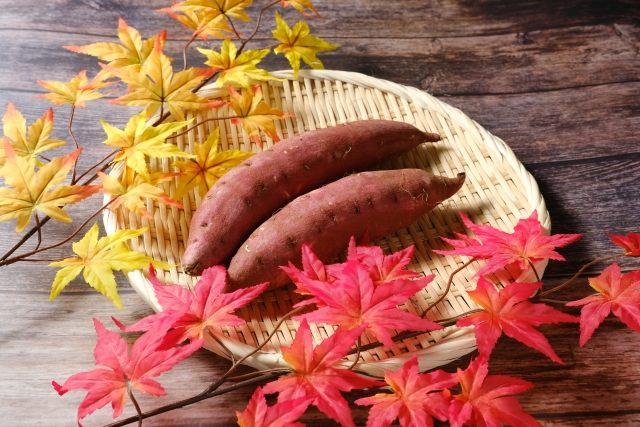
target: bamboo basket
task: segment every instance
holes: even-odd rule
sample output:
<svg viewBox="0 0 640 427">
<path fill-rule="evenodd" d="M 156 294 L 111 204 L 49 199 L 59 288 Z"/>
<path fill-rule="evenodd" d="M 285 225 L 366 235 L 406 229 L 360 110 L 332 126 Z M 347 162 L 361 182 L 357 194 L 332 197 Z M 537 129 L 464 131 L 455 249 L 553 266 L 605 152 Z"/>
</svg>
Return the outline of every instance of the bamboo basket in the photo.
<svg viewBox="0 0 640 427">
<path fill-rule="evenodd" d="M 380 169 L 421 168 L 436 174 L 455 177 L 458 172 L 466 172 L 466 183 L 458 193 L 410 226 L 375 242 L 390 254 L 414 244 L 417 250 L 408 268 L 424 274 L 436 274 L 434 281 L 400 307 L 418 315 L 444 292 L 450 273 L 464 263 L 468 258 L 436 255 L 431 249 L 450 249 L 439 238 L 457 232 L 471 234 L 461 223 L 458 212 L 465 211 L 475 223 L 489 224 L 510 233 L 519 219 L 528 217 L 535 208 L 546 232 L 550 232 L 550 218 L 536 182 L 503 141 L 491 134 L 459 110 L 417 89 L 351 72 L 311 70 L 301 72 L 295 81 L 291 70 L 271 73 L 285 81 L 261 82 L 265 102 L 295 116 L 275 122 L 279 137 L 284 138 L 306 131 L 358 120 L 381 119 L 404 121 L 424 130 L 441 134 L 442 141 L 434 144 L 423 144 L 409 153 L 380 165 Z M 143 236 L 131 242 L 131 248 L 161 260 L 179 265 L 187 241 L 192 214 L 201 201 L 196 189 L 179 201 L 186 207 L 182 210 L 148 201 L 147 210 L 154 216 L 154 222 L 136 215 L 122 207 L 114 212 L 106 210 L 103 219 L 108 234 L 121 229 L 151 228 Z M 398 342 L 392 348 L 380 347 L 362 352 L 356 370 L 374 377 L 382 377 L 384 370 L 394 370 L 414 354 L 418 354 L 421 372 L 448 363 L 474 350 L 476 346 L 472 328 L 457 328 L 453 326 Z M 214 332 L 224 347 L 210 337 L 205 347 L 225 357 L 240 358 L 264 341 L 281 317 L 301 299 L 292 285 L 266 293 L 237 313 L 247 322 L 244 326 L 218 329 Z M 203 141 L 219 125 L 221 150 L 233 149 L 257 152 L 261 150 L 240 127 L 225 120 L 208 122 L 173 140 L 184 151 L 193 152 L 194 143 Z M 477 308 L 467 293 L 477 285 L 473 276 L 484 263 L 480 261 L 471 264 L 457 275 L 446 298 L 428 313 L 430 320 L 451 318 Z M 287 319 L 268 345 L 244 363 L 258 369 L 287 367 L 279 351 L 280 347 L 291 343 L 300 323 Z M 130 283 L 144 301 L 157 311 L 161 310 L 143 270 L 127 273 Z M 180 273 L 179 267 L 157 273 L 164 283 L 177 283 L 192 289 L 198 279 Z M 187 118 L 196 117 L 196 123 L 208 118 L 230 116 L 227 107 L 207 111 L 187 111 Z M 310 324 L 316 344 L 334 333 L 336 325 Z M 228 99 L 227 89 L 209 84 L 198 92 L 206 98 Z M 512 272 L 505 269 L 495 274 L 492 281 L 506 285 L 510 280 L 533 281 L 534 277 L 512 277 Z M 169 159 L 150 159 L 149 171 L 173 171 Z M 175 185 L 174 181 L 163 184 L 165 192 L 173 196 Z M 274 142 L 263 134 L 263 149 L 269 148 Z M 539 262 L 535 267 L 541 275 L 547 262 Z M 377 340 L 364 334 L 363 345 Z M 345 368 L 355 360 L 353 355 L 343 362 Z M 118 175 L 123 168 L 115 167 L 111 174 Z"/>
</svg>

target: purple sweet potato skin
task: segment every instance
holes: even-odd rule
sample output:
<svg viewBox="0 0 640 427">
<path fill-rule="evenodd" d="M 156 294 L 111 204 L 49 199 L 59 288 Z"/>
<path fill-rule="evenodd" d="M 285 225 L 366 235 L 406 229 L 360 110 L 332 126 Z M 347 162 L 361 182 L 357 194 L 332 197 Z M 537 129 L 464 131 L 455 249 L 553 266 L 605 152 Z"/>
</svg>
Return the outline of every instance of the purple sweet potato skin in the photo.
<svg viewBox="0 0 640 427">
<path fill-rule="evenodd" d="M 463 173 L 454 178 L 438 177 L 420 169 L 403 169 L 387 171 L 365 172 L 349 176 L 299 197 L 258 227 L 242 245 L 232 260 L 227 273 L 231 289 L 238 289 L 269 281 L 271 289 L 290 282 L 289 278 L 279 267 L 291 262 L 301 269 L 301 247 L 306 243 L 323 262 L 327 262 L 347 248 L 351 236 L 359 238 L 368 230 L 372 239 L 380 238 L 409 225 L 424 215 L 441 202 L 456 193 L 464 183 L 465 177 Z"/>
<path fill-rule="evenodd" d="M 285 205 L 301 195 L 352 173 L 368 169 L 388 159 L 409 151 L 424 142 L 434 142 L 440 139 L 439 135 L 421 131 L 413 126 L 402 122 L 378 120 L 367 120 L 308 132 L 283 140 L 269 149 L 243 162 L 221 178 L 207 193 L 191 220 L 189 237 L 182 263 L 185 272 L 197 275 L 210 266 L 221 264 L 227 265 L 242 243 L 256 227 Z"/>
</svg>

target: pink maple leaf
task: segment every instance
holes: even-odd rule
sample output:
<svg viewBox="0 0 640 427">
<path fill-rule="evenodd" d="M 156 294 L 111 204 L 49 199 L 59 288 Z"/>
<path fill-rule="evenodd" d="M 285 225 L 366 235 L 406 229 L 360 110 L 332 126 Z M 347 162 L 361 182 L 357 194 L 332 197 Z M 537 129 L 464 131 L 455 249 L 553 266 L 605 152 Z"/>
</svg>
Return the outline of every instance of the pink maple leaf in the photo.
<svg viewBox="0 0 640 427">
<path fill-rule="evenodd" d="M 355 239 L 351 237 L 348 254 L 348 260 L 356 260 L 366 267 L 370 274 L 373 282 L 376 286 L 384 283 L 388 283 L 400 279 L 413 279 L 422 276 L 418 273 L 405 268 L 410 262 L 416 247 L 412 246 L 403 250 L 387 256 L 384 255 L 382 249 L 378 246 L 355 246 Z"/>
<path fill-rule="evenodd" d="M 627 255 L 636 257 L 640 256 L 640 234 L 632 232 L 628 232 L 626 236 L 619 235 L 615 235 L 607 233 L 611 237 L 611 242 L 625 249 Z"/>
<path fill-rule="evenodd" d="M 528 260 L 535 261 L 546 259 L 562 261 L 566 259 L 552 249 L 565 246 L 578 240 L 583 236 L 579 234 L 559 234 L 551 236 L 545 235 L 537 215 L 538 211 L 534 210 L 529 218 L 519 220 L 514 229 L 514 233 L 506 233 L 491 226 L 473 224 L 467 216 L 461 211 L 460 215 L 463 223 L 477 235 L 479 241 L 459 233 L 455 233 L 460 240 L 441 238 L 446 242 L 452 245 L 455 249 L 450 251 L 434 250 L 435 253 L 446 255 L 464 255 L 480 259 L 488 259 L 487 263 L 475 276 L 480 276 L 491 273 L 510 265 L 515 265 L 522 271 L 528 270 L 529 266 Z"/>
<path fill-rule="evenodd" d="M 545 304 L 534 304 L 527 301 L 543 283 L 513 283 L 498 292 L 493 284 L 481 277 L 475 290 L 468 293 L 469 297 L 484 309 L 485 311 L 473 313 L 457 322 L 457 326 L 468 326 L 473 325 L 480 354 L 489 357 L 496 343 L 503 332 L 507 335 L 531 347 L 540 351 L 556 362 L 564 364 L 551 347 L 545 336 L 532 327 L 542 324 L 565 322 L 577 322 L 578 318 L 561 312 Z"/>
<path fill-rule="evenodd" d="M 306 396 L 315 396 L 312 404 L 333 419 L 345 426 L 354 426 L 349 405 L 339 392 L 370 387 L 384 385 L 384 383 L 360 377 L 350 370 L 333 368 L 332 365 L 341 360 L 352 347 L 356 340 L 365 329 L 366 324 L 346 332 L 337 332 L 314 348 L 310 328 L 306 320 L 302 322 L 290 347 L 281 347 L 282 356 L 294 372 L 266 385 L 263 392 L 267 394 L 279 392 L 278 403 Z"/>
<path fill-rule="evenodd" d="M 171 347 L 188 339 L 193 340 L 203 339 L 205 329 L 209 327 L 232 326 L 240 326 L 246 322 L 231 313 L 249 303 L 267 288 L 268 282 L 245 289 L 240 289 L 228 294 L 222 292 L 226 286 L 226 272 L 224 267 L 217 266 L 206 269 L 196 284 L 193 292 L 179 285 L 163 285 L 157 279 L 154 269 L 151 265 L 149 278 L 155 290 L 159 302 L 164 311 L 146 317 L 132 325 L 126 327 L 115 319 L 114 320 L 124 332 L 149 330 L 156 322 L 168 317 L 175 318 L 174 314 L 176 310 L 184 310 L 184 314 L 175 320 L 165 338 L 166 347 Z"/>
<path fill-rule="evenodd" d="M 580 345 L 584 346 L 591 337 L 596 329 L 611 311 L 629 327 L 640 332 L 640 269 L 632 271 L 621 276 L 620 266 L 615 263 L 605 269 L 599 277 L 589 279 L 589 285 L 601 294 L 596 296 L 590 296 L 580 300 L 567 303 L 566 306 L 584 306 L 581 311 L 580 322 Z"/>
<path fill-rule="evenodd" d="M 354 402 L 359 405 L 373 405 L 368 415 L 367 427 L 382 427 L 389 426 L 397 417 L 403 427 L 416 426 L 433 426 L 432 416 L 444 421 L 448 419 L 450 396 L 446 389 L 459 382 L 456 376 L 440 370 L 426 374 L 419 374 L 418 357 L 415 355 L 409 359 L 395 372 L 385 371 L 385 380 L 390 387 L 393 393 L 377 394 L 375 396 L 362 398 Z"/>
<path fill-rule="evenodd" d="M 236 411 L 239 427 L 283 427 L 304 426 L 300 423 L 291 424 L 304 413 L 315 398 L 314 396 L 303 396 L 299 398 L 285 401 L 278 403 L 272 407 L 268 407 L 262 388 L 258 387 L 254 393 L 245 411 L 241 412 Z"/>
<path fill-rule="evenodd" d="M 304 282 L 305 288 L 324 305 L 316 311 L 295 317 L 296 320 L 306 319 L 311 322 L 340 325 L 337 331 L 345 331 L 366 323 L 367 329 L 385 345 L 390 347 L 394 344 L 387 328 L 417 331 L 426 331 L 442 329 L 442 326 L 399 309 L 397 305 L 402 303 L 428 285 L 434 279 L 433 275 L 417 280 L 399 280 L 374 286 L 372 279 L 366 267 L 359 262 L 351 260 L 347 262 L 339 280 L 331 284 L 324 282 L 308 280 Z"/>
<path fill-rule="evenodd" d="M 506 376 L 496 375 L 488 376 L 488 360 L 484 357 L 479 357 L 472 361 L 466 370 L 458 369 L 458 378 L 462 388 L 462 394 L 453 396 L 449 412 L 450 427 L 474 426 L 487 427 L 500 427 L 503 422 L 514 427 L 542 427 L 532 416 L 524 412 L 518 400 L 511 395 L 523 392 L 533 387 L 533 384 L 523 380 Z"/>
<path fill-rule="evenodd" d="M 94 317 L 94 323 L 98 338 L 94 353 L 96 364 L 105 366 L 111 369 L 98 368 L 91 371 L 71 375 L 62 386 L 53 381 L 53 386 L 60 395 L 76 389 L 84 389 L 88 392 L 78 409 L 78 425 L 81 419 L 108 404 L 112 403 L 114 419 L 122 413 L 127 393 L 135 389 L 156 396 L 165 396 L 166 392 L 158 382 L 151 379 L 170 369 L 176 364 L 190 355 L 202 346 L 202 340 L 194 341 L 187 345 L 168 349 L 162 349 L 164 335 L 175 319 L 171 317 L 165 317 L 151 328 L 134 343 L 130 354 L 128 354 L 128 344 L 116 333 L 108 330 Z M 182 312 L 175 312 L 176 317 Z"/>
</svg>

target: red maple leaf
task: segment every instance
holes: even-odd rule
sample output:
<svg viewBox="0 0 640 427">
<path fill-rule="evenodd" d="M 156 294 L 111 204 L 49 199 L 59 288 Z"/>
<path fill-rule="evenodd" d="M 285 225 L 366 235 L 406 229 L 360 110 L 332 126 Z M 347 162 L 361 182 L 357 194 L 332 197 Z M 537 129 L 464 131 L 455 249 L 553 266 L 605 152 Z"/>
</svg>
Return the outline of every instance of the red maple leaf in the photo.
<svg viewBox="0 0 640 427">
<path fill-rule="evenodd" d="M 385 383 L 360 377 L 350 370 L 333 368 L 332 365 L 341 360 L 351 348 L 366 327 L 366 324 L 346 332 L 337 332 L 314 348 L 310 328 L 306 320 L 302 322 L 290 347 L 281 347 L 282 356 L 294 372 L 266 385 L 263 392 L 267 394 L 279 392 L 278 403 L 304 396 L 315 396 L 312 404 L 333 419 L 345 426 L 354 426 L 354 424 L 348 404 L 339 392 L 383 385 Z"/>
<path fill-rule="evenodd" d="M 506 376 L 496 375 L 488 376 L 488 360 L 484 357 L 479 357 L 472 361 L 467 369 L 463 371 L 458 367 L 458 378 L 462 388 L 462 394 L 453 396 L 449 413 L 450 427 L 460 427 L 464 425 L 486 427 L 500 427 L 503 422 L 514 427 L 542 427 L 531 415 L 524 412 L 518 400 L 511 395 L 523 392 L 533 387 L 533 384 L 523 380 Z"/>
<path fill-rule="evenodd" d="M 562 261 L 566 259 L 552 249 L 562 247 L 579 240 L 582 236 L 581 234 L 559 234 L 551 236 L 546 236 L 539 220 L 535 209 L 529 218 L 519 220 L 514 229 L 514 233 L 506 233 L 491 226 L 473 224 L 467 216 L 461 211 L 460 215 L 463 223 L 477 235 L 479 240 L 473 239 L 459 233 L 455 233 L 460 240 L 441 238 L 446 242 L 454 246 L 455 250 L 448 251 L 434 250 L 435 253 L 446 255 L 464 255 L 480 259 L 489 259 L 487 263 L 475 276 L 480 276 L 491 273 L 510 265 L 515 265 L 522 271 L 528 270 L 529 266 L 528 260 L 535 261 L 547 259 Z"/>
<path fill-rule="evenodd" d="M 134 343 L 130 354 L 128 354 L 128 344 L 116 333 L 108 330 L 94 317 L 94 323 L 98 338 L 94 353 L 96 364 L 105 366 L 111 369 L 98 368 L 91 371 L 75 374 L 68 378 L 62 386 L 54 381 L 52 383 L 57 392 L 61 395 L 75 389 L 84 389 L 88 392 L 78 409 L 78 425 L 81 419 L 111 402 L 114 412 L 112 417 L 117 418 L 122 412 L 127 393 L 135 389 L 157 396 L 167 395 L 160 384 L 151 378 L 155 377 L 168 370 L 202 346 L 202 340 L 194 341 L 187 345 L 168 349 L 160 349 L 164 336 L 174 319 L 170 317 L 165 317 L 151 328 Z"/>
<path fill-rule="evenodd" d="M 361 398 L 354 402 L 359 405 L 374 405 L 370 410 L 367 422 L 367 427 L 382 427 L 389 426 L 397 417 L 403 427 L 414 426 L 433 426 L 432 415 L 444 422 L 448 419 L 449 406 L 450 402 L 448 391 L 438 392 L 458 383 L 457 377 L 440 370 L 426 374 L 419 374 L 418 358 L 415 354 L 411 359 L 407 360 L 396 372 L 385 371 L 385 380 L 392 390 L 394 394 L 377 394 L 371 397 Z"/>
<path fill-rule="evenodd" d="M 241 413 L 236 411 L 239 427 L 269 427 L 304 426 L 300 423 L 291 424 L 303 414 L 315 398 L 314 396 L 303 396 L 299 398 L 285 401 L 278 403 L 271 407 L 268 407 L 262 388 L 258 387 L 254 393 L 245 411 Z"/>
<path fill-rule="evenodd" d="M 542 324 L 565 322 L 577 322 L 579 318 L 560 312 L 545 304 L 534 304 L 527 301 L 543 283 L 513 283 L 498 292 L 493 284 L 481 277 L 475 290 L 468 293 L 469 297 L 484 309 L 485 311 L 473 313 L 457 322 L 457 326 L 468 326 L 473 325 L 480 354 L 488 357 L 491 353 L 502 332 L 528 346 L 540 351 L 556 362 L 564 364 L 560 358 L 554 352 L 544 335 L 532 327 Z"/>
<path fill-rule="evenodd" d="M 607 233 L 611 237 L 611 242 L 624 248 L 626 252 L 626 255 L 635 257 L 640 256 L 640 234 L 632 232 L 628 232 L 626 236 L 619 235 L 615 235 Z"/>
<path fill-rule="evenodd" d="M 375 286 L 385 283 L 388 283 L 400 279 L 413 279 L 422 276 L 418 273 L 405 268 L 410 262 L 416 247 L 412 245 L 410 247 L 391 255 L 385 256 L 382 249 L 378 246 L 356 246 L 355 239 L 351 236 L 348 255 L 348 260 L 357 260 L 366 267 L 370 274 Z"/>
<path fill-rule="evenodd" d="M 324 305 L 316 311 L 298 316 L 294 319 L 305 319 L 311 322 L 335 324 L 340 326 L 336 331 L 345 331 L 366 323 L 367 329 L 385 345 L 391 347 L 393 343 L 391 336 L 386 328 L 416 331 L 442 330 L 442 326 L 399 309 L 397 305 L 402 303 L 425 287 L 434 279 L 433 275 L 417 280 L 399 280 L 374 286 L 372 279 L 366 267 L 357 261 L 352 260 L 347 262 L 338 281 L 331 284 L 319 281 L 307 280 L 303 282 L 305 288 Z"/>
<path fill-rule="evenodd" d="M 196 284 L 193 292 L 179 285 L 163 285 L 157 279 L 153 266 L 150 266 L 150 273 L 149 278 L 154 288 L 158 301 L 163 308 L 162 312 L 148 316 L 132 325 L 126 327 L 115 319 L 116 324 L 125 332 L 149 330 L 154 324 L 162 319 L 169 317 L 173 318 L 176 311 L 184 310 L 184 314 L 175 320 L 165 338 L 165 345 L 169 348 L 188 339 L 193 340 L 198 340 L 203 338 L 205 328 L 209 327 L 232 326 L 240 326 L 246 322 L 231 313 L 249 303 L 267 288 L 268 282 L 227 294 L 221 293 L 226 286 L 226 272 L 224 267 L 217 266 L 206 269 Z"/>
<path fill-rule="evenodd" d="M 640 332 L 640 269 L 632 271 L 621 276 L 620 266 L 614 263 L 605 269 L 599 277 L 589 279 L 589 285 L 601 294 L 596 296 L 590 296 L 580 300 L 567 303 L 566 306 L 584 306 L 581 311 L 580 322 L 580 345 L 584 346 L 598 327 L 611 311 L 629 327 Z"/>
</svg>

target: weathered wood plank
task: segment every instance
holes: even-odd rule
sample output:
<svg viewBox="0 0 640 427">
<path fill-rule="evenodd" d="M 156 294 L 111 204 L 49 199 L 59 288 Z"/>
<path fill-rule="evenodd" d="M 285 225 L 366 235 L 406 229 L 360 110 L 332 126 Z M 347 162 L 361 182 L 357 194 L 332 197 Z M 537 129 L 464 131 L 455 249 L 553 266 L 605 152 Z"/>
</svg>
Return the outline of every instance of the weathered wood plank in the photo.
<svg viewBox="0 0 640 427">
<path fill-rule="evenodd" d="M 440 0 L 409 0 L 402 2 L 402 7 L 391 7 L 385 0 L 353 0 L 347 5 L 337 0 L 317 0 L 313 3 L 325 19 L 312 21 L 314 32 L 320 36 L 360 37 L 364 38 L 431 37 L 523 33 L 531 31 L 580 25 L 634 23 L 640 11 L 638 3 L 632 0 L 573 0 L 560 3 L 541 0 L 528 0 L 515 3 L 498 0 L 470 1 Z M 170 6 L 171 2 L 160 0 L 141 2 L 110 0 L 83 1 L 61 0 L 42 2 L 27 0 L 19 3 L 9 3 L 3 6 L 3 12 L 0 16 L 0 28 L 38 30 L 91 34 L 112 35 L 119 16 L 124 17 L 130 24 L 146 33 L 156 33 L 159 28 L 168 28 L 171 38 L 189 39 L 189 33 L 180 24 L 163 14 L 157 14 L 154 10 Z M 281 12 L 288 21 L 294 22 L 300 19 L 299 13 L 290 8 Z M 249 11 L 253 17 L 266 2 L 256 2 Z M 260 35 L 268 35 L 273 24 L 269 21 Z M 254 26 L 240 24 L 240 30 L 246 32 Z M 266 16 L 272 20 L 273 12 L 269 11 Z M 39 19 L 26 19 L 31 14 Z"/>
</svg>

